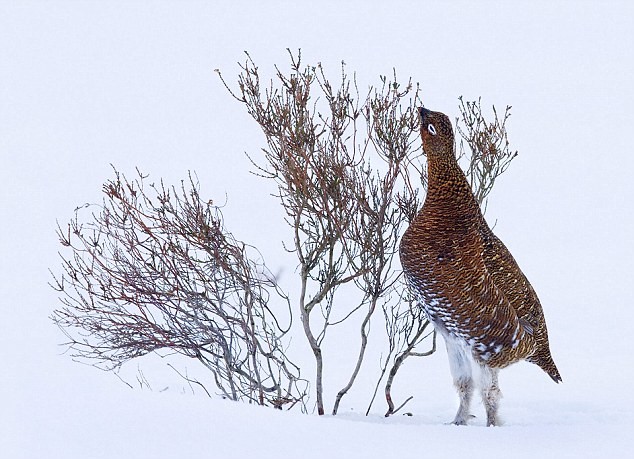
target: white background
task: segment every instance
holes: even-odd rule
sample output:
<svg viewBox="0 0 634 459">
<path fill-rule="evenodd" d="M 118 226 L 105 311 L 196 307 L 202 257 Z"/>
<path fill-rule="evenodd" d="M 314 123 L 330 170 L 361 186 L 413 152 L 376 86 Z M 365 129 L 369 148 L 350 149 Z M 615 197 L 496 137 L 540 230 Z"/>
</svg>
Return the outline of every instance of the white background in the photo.
<svg viewBox="0 0 634 459">
<path fill-rule="evenodd" d="M 432 452 L 527 456 L 535 452 L 562 457 L 622 456 L 632 448 L 632 299 L 634 244 L 632 127 L 634 123 L 634 8 L 631 2 L 162 2 L 0 2 L 0 402 L 0 450 L 12 457 L 219 457 L 258 455 L 355 457 L 417 456 Z M 101 184 L 113 175 L 110 164 L 131 175 L 135 167 L 173 184 L 196 170 L 205 196 L 226 204 L 226 225 L 239 237 L 261 248 L 273 271 L 282 270 L 292 284 L 295 264 L 280 248 L 287 234 L 270 184 L 250 174 L 245 152 L 257 155 L 264 137 L 240 105 L 229 96 L 214 72 L 217 67 L 231 84 L 247 49 L 265 74 L 272 75 L 274 63 L 288 69 L 286 48 L 301 49 L 306 63 L 321 62 L 334 78 L 342 59 L 366 87 L 392 71 L 420 82 L 426 107 L 457 116 L 458 95 L 472 101 L 481 95 L 484 107 L 513 105 L 509 128 L 510 142 L 521 153 L 493 190 L 487 214 L 540 295 L 548 321 L 553 354 L 565 382 L 558 386 L 531 364 L 522 363 L 502 372 L 504 428 L 483 430 L 480 423 L 463 430 L 441 424 L 452 417 L 455 401 L 443 350 L 406 371 L 402 394 L 416 395 L 408 407 L 416 416 L 381 422 L 382 404 L 367 424 L 362 416 L 346 415 L 352 422 L 276 413 L 199 397 L 128 389 L 113 376 L 72 362 L 58 345 L 64 338 L 47 317 L 58 304 L 47 269 L 59 272 L 56 220 L 64 225 L 77 205 L 99 201 Z M 351 365 L 331 353 L 332 368 L 326 390 L 328 405 Z M 344 412 L 365 410 L 366 394 L 355 394 L 344 405 Z M 306 352 L 299 334 L 294 341 L 298 353 Z"/>
</svg>

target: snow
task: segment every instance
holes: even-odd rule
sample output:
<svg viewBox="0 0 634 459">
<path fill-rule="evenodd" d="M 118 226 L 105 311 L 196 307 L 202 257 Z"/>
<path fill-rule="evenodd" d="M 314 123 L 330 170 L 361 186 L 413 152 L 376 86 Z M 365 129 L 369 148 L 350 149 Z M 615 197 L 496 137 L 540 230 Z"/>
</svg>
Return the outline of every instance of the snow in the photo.
<svg viewBox="0 0 634 459">
<path fill-rule="evenodd" d="M 411 417 L 398 416 L 388 419 L 375 415 L 367 418 L 358 414 L 322 418 L 291 412 L 283 412 L 221 400 L 198 399 L 190 396 L 133 391 L 112 390 L 98 403 L 84 389 L 76 396 L 45 403 L 48 413 L 37 410 L 23 414 L 30 422 L 1 426 L 8 441 L 3 441 L 5 451 L 12 451 L 11 458 L 52 457 L 82 457 L 101 458 L 124 457 L 146 458 L 165 457 L 307 457 L 419 457 L 423 454 L 451 457 L 458 454 L 476 458 L 498 457 L 506 452 L 519 457 L 618 457 L 625 454 L 634 444 L 631 438 L 632 416 L 615 406 L 598 407 L 586 402 L 566 403 L 556 399 L 539 403 L 528 401 L 507 411 L 509 423 L 499 428 L 485 428 L 481 421 L 470 427 L 445 426 L 438 414 L 448 417 L 451 413 L 429 413 Z"/>
<path fill-rule="evenodd" d="M 634 446 L 632 304 L 631 292 L 634 269 L 634 161 L 629 130 L 634 123 L 634 31 L 632 2 L 525 3 L 461 2 L 232 3 L 200 2 L 20 2 L 0 2 L 0 305 L 0 458 L 216 457 L 448 457 L 628 457 Z M 225 205 L 225 221 L 236 236 L 260 248 L 272 270 L 292 284 L 296 262 L 280 247 L 286 231 L 270 184 L 252 175 L 244 152 L 257 153 L 263 144 L 260 132 L 240 106 L 228 96 L 212 69 L 219 68 L 231 83 L 246 49 L 264 72 L 273 73 L 273 64 L 287 64 L 285 48 L 302 48 L 305 62 L 320 62 L 336 76 L 342 58 L 364 86 L 396 68 L 401 77 L 411 75 L 422 84 L 425 105 L 455 118 L 459 94 L 470 100 L 482 95 L 482 106 L 513 104 L 509 141 L 521 153 L 493 190 L 486 215 L 535 287 L 544 306 L 554 357 L 564 381 L 557 386 L 536 366 L 523 362 L 500 372 L 502 427 L 486 428 L 484 411 L 476 396 L 473 426 L 445 426 L 458 408 L 443 344 L 433 356 L 406 363 L 396 381 L 393 394 L 400 400 L 414 396 L 404 409 L 413 415 L 383 418 L 384 402 L 378 397 L 370 416 L 364 416 L 378 360 L 368 360 L 337 417 L 275 411 L 193 394 L 158 358 L 132 364 L 121 373 L 133 390 L 112 375 L 72 362 L 58 345 L 65 339 L 47 317 L 57 305 L 47 269 L 58 269 L 56 220 L 64 224 L 78 205 L 99 200 L 101 183 L 111 176 L 111 163 L 128 173 L 136 166 L 173 184 L 195 169 L 204 194 Z M 351 371 L 356 336 L 340 328 L 327 338 L 325 394 L 328 408 Z M 291 344 L 308 377 L 312 372 L 309 352 L 299 333 Z M 139 367 L 153 389 L 134 381 Z"/>
</svg>

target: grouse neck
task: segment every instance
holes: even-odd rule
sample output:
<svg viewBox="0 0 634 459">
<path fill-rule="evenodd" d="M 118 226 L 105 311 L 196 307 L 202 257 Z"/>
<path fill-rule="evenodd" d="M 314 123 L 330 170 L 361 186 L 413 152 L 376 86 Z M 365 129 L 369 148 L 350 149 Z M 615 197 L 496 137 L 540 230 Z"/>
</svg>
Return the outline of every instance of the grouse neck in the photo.
<svg viewBox="0 0 634 459">
<path fill-rule="evenodd" d="M 469 187 L 463 172 L 458 164 L 454 152 L 447 152 L 444 154 L 428 154 L 428 185 L 429 191 L 439 188 L 445 188 L 449 186 L 464 187 L 465 185 Z"/>
<path fill-rule="evenodd" d="M 444 216 L 453 220 L 459 219 L 465 226 L 467 221 L 481 226 L 484 220 L 479 206 L 464 173 L 458 164 L 452 151 L 451 155 L 428 155 L 428 189 L 424 207 L 430 212 L 434 213 L 437 217 Z"/>
</svg>

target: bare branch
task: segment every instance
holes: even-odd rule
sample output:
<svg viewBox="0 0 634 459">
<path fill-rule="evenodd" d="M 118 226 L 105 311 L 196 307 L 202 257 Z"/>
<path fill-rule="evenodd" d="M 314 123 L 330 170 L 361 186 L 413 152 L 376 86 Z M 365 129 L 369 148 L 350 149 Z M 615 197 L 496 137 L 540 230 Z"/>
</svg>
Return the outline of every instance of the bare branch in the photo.
<svg viewBox="0 0 634 459">
<path fill-rule="evenodd" d="M 279 399 L 302 400 L 305 389 L 297 367 L 286 358 L 281 339 L 289 327 L 280 327 L 281 310 L 275 316 L 271 309 L 271 300 L 289 308 L 288 299 L 282 294 L 265 265 L 256 263 L 249 253 L 262 257 L 255 249 L 237 240 L 225 229 L 221 211 L 212 201 L 200 199 L 197 179 L 192 175 L 177 188 L 150 182 L 139 170 L 134 181 L 114 170 L 115 178 L 105 183 L 103 205 L 81 207 L 66 228 L 58 227 L 58 236 L 63 247 L 61 276 L 54 276 L 53 287 L 59 292 L 62 307 L 54 311 L 52 318 L 69 338 L 68 345 L 74 357 L 104 369 L 116 369 L 129 360 L 162 350 L 195 359 L 212 372 L 217 388 L 222 395 L 233 400 L 244 400 L 263 405 L 277 406 Z M 199 383 L 185 376 L 189 383 Z"/>
<path fill-rule="evenodd" d="M 507 106 L 503 116 L 499 118 L 495 106 L 492 107 L 493 115 L 493 121 L 487 121 L 482 113 L 480 99 L 472 102 L 466 101 L 459 97 L 461 118 L 456 120 L 457 130 L 462 139 L 459 146 L 459 159 L 464 158 L 467 162 L 465 173 L 474 191 L 474 195 L 485 212 L 487 197 L 492 189 L 497 177 L 506 171 L 513 159 L 517 157 L 518 152 L 510 149 L 506 127 L 506 123 L 511 114 L 511 106 Z"/>
<path fill-rule="evenodd" d="M 320 64 L 303 66 L 300 51 L 296 55 L 289 51 L 290 72 L 286 73 L 276 66 L 276 77 L 266 87 L 262 85 L 258 69 L 249 56 L 241 66 L 236 99 L 244 103 L 248 112 L 261 127 L 268 146 L 263 149 L 265 164 L 256 166 L 259 175 L 274 179 L 293 234 L 293 248 L 300 264 L 300 290 L 298 307 L 305 334 L 315 357 L 317 409 L 320 414 L 324 413 L 322 388 L 323 360 L 321 345 L 329 327 L 349 319 L 355 311 L 366 308 L 361 320 L 359 353 L 348 382 L 337 395 L 332 413 L 336 413 L 342 397 L 348 392 L 360 370 L 368 340 L 370 320 L 377 306 L 394 286 L 399 275 L 393 267 L 403 223 L 413 216 L 419 203 L 409 181 L 411 158 L 420 148 L 416 110 L 418 87 L 409 82 L 403 86 L 394 79 L 382 78 L 382 86 L 376 90 L 370 88 L 365 99 L 360 99 L 356 77 L 349 77 L 343 62 L 338 84 L 331 83 Z M 359 302 L 343 308 L 334 301 L 339 287 L 353 282 L 360 294 Z M 317 325 L 312 313 L 317 305 L 322 313 L 321 327 Z M 371 156 L 381 164 L 375 170 L 370 164 Z M 334 308 L 338 309 L 339 320 L 330 320 Z"/>
</svg>

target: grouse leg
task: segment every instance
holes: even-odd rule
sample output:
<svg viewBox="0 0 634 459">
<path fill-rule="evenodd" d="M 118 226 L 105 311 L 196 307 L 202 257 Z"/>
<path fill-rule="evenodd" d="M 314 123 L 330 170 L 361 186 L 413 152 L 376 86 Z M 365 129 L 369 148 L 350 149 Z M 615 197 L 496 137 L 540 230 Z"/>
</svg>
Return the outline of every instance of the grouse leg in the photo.
<svg viewBox="0 0 634 459">
<path fill-rule="evenodd" d="M 445 339 L 449 360 L 450 368 L 454 383 L 459 396 L 460 406 L 452 423 L 456 425 L 466 425 L 468 420 L 473 417 L 469 412 L 474 386 L 472 375 L 472 369 L 470 359 L 464 347 L 452 339 Z"/>
<path fill-rule="evenodd" d="M 485 365 L 481 365 L 481 382 L 482 398 L 487 414 L 487 426 L 495 426 L 500 425 L 497 413 L 499 405 L 499 401 L 502 395 L 500 389 L 499 390 L 498 377 L 499 369 L 489 367 Z"/>
</svg>

